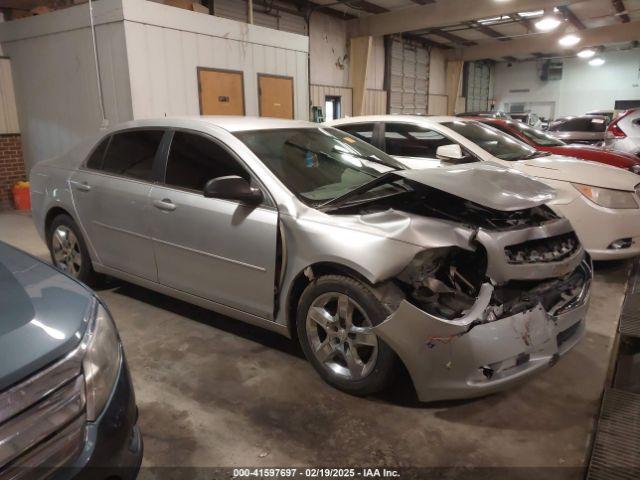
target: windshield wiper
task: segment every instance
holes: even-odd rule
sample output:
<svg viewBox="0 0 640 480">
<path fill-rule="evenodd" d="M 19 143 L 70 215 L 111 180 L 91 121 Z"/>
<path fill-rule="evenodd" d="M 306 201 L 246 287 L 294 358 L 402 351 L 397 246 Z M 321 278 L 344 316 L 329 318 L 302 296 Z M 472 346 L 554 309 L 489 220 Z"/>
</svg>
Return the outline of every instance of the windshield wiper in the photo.
<svg viewBox="0 0 640 480">
<path fill-rule="evenodd" d="M 391 168 L 395 171 L 406 169 L 399 162 L 394 165 L 389 164 L 389 163 L 378 158 L 374 155 L 365 155 L 357 153 L 347 152 L 343 152 L 338 150 L 334 147 L 331 152 L 350 155 L 359 158 Z"/>
<path fill-rule="evenodd" d="M 530 159 L 542 156 L 547 156 L 552 155 L 548 152 L 546 152 L 537 150 L 533 152 L 522 158 L 523 159 Z"/>
<path fill-rule="evenodd" d="M 320 209 L 325 209 L 328 207 L 335 207 L 346 202 L 349 199 L 371 190 L 383 184 L 389 184 L 402 178 L 396 174 L 395 171 L 389 171 L 376 178 L 357 187 L 349 191 L 342 195 L 327 201 L 317 206 Z"/>
</svg>

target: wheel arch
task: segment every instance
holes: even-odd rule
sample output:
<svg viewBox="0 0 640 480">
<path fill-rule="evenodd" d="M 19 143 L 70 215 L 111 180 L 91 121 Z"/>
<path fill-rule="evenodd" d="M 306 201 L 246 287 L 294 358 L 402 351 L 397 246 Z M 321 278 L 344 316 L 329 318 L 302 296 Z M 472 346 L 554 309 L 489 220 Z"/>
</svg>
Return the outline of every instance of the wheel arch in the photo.
<svg viewBox="0 0 640 480">
<path fill-rule="evenodd" d="M 65 208 L 59 205 L 55 205 L 47 211 L 44 221 L 44 228 L 45 238 L 48 243 L 49 239 L 49 234 L 51 225 L 54 219 L 58 216 L 62 214 L 68 215 L 71 218 L 77 223 L 73 215 Z"/>
<path fill-rule="evenodd" d="M 311 264 L 300 270 L 291 283 L 288 291 L 286 305 L 286 312 L 287 326 L 290 337 L 294 340 L 298 342 L 296 326 L 296 315 L 298 303 L 303 291 L 315 278 L 326 275 L 342 275 L 356 279 L 370 286 L 374 285 L 364 274 L 346 265 L 335 262 L 327 261 L 322 261 Z M 312 279 L 307 276 L 310 272 Z"/>
</svg>

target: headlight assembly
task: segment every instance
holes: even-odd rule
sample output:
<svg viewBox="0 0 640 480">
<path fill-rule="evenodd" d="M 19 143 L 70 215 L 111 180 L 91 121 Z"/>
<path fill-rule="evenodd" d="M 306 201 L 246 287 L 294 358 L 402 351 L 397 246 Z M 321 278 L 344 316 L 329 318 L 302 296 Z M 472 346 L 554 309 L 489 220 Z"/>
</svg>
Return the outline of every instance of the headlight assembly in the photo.
<svg viewBox="0 0 640 480">
<path fill-rule="evenodd" d="M 634 197 L 633 192 L 609 189 L 579 184 L 572 184 L 581 194 L 600 206 L 613 209 L 638 209 L 638 204 Z"/>
<path fill-rule="evenodd" d="M 97 306 L 94 310 L 94 316 L 88 327 L 88 331 L 85 335 L 86 350 L 83 360 L 83 368 L 86 386 L 86 394 L 87 416 L 88 421 L 95 421 L 105 407 L 111 393 L 118 374 L 122 358 L 121 346 L 115 326 L 109 314 L 98 301 Z"/>
</svg>

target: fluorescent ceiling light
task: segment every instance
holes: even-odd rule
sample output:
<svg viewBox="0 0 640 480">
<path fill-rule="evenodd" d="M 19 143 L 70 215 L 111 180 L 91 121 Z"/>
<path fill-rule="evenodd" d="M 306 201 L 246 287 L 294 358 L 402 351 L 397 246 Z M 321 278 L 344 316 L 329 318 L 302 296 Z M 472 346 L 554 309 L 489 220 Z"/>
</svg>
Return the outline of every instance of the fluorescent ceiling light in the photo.
<svg viewBox="0 0 640 480">
<path fill-rule="evenodd" d="M 559 39 L 558 43 L 562 46 L 566 47 L 570 47 L 575 45 L 579 43 L 581 39 L 580 37 L 574 34 L 568 34 Z"/>
<path fill-rule="evenodd" d="M 518 12 L 517 15 L 521 16 L 519 17 L 528 18 L 541 16 L 544 14 L 544 10 L 534 10 L 536 11 L 532 11 Z"/>
<path fill-rule="evenodd" d="M 549 31 L 553 30 L 559 26 L 561 22 L 559 19 L 553 16 L 547 16 L 535 22 L 535 26 L 538 30 L 545 31 Z"/>
<path fill-rule="evenodd" d="M 597 67 L 603 65 L 605 62 L 606 61 L 602 58 L 600 57 L 596 57 L 588 61 L 589 65 Z"/>
<path fill-rule="evenodd" d="M 589 48 L 585 49 L 584 49 L 577 53 L 578 57 L 586 59 L 594 56 L 596 52 L 592 49 Z"/>
</svg>

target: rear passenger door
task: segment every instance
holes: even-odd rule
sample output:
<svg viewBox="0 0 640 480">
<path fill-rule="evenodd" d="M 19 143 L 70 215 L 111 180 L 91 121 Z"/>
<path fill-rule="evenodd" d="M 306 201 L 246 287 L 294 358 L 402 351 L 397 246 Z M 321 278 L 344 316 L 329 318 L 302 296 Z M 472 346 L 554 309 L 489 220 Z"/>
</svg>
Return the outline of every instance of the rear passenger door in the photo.
<svg viewBox="0 0 640 480">
<path fill-rule="evenodd" d="M 247 205 L 237 201 L 204 197 L 203 190 L 207 180 L 235 174 L 250 181 L 253 177 L 241 160 L 222 142 L 208 135 L 189 131 L 175 131 L 169 148 L 164 183 L 153 187 L 151 194 L 154 245 L 158 270 L 159 283 L 181 291 L 267 319 L 273 319 L 278 217 L 277 209 L 270 202 L 268 192 L 264 189 L 265 202 L 259 205 Z"/>
<path fill-rule="evenodd" d="M 90 156 L 86 164 L 73 175 L 70 182 L 76 207 L 88 240 L 97 255 L 97 262 L 108 267 L 149 280 L 157 281 L 157 272 L 150 233 L 151 209 L 149 198 L 152 184 L 156 179 L 160 146 L 164 133 L 163 129 L 136 129 L 116 133 L 105 139 Z"/>
<path fill-rule="evenodd" d="M 388 154 L 396 158 L 407 167 L 413 169 L 417 169 L 432 168 L 441 166 L 441 163 L 436 154 L 438 146 L 448 145 L 456 143 L 435 130 L 412 124 L 386 122 L 384 126 L 382 145 L 382 149 Z"/>
</svg>

